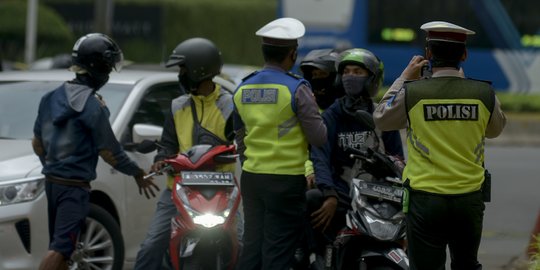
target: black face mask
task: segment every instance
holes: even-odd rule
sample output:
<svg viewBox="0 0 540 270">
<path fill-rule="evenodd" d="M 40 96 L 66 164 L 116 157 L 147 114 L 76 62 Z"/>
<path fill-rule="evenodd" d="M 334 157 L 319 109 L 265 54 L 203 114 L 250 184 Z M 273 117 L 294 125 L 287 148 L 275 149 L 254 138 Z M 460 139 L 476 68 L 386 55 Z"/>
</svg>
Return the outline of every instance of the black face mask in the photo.
<svg viewBox="0 0 540 270">
<path fill-rule="evenodd" d="M 110 76 L 106 73 L 96 73 L 92 74 L 88 73 L 83 73 L 85 74 L 76 74 L 76 79 L 73 81 L 76 83 L 83 84 L 88 86 L 97 91 L 104 85 L 108 82 Z"/>
<path fill-rule="evenodd" d="M 200 84 L 199 82 L 195 82 L 189 78 L 190 77 L 186 74 L 182 75 L 178 75 L 179 82 L 181 87 L 184 91 L 184 92 L 189 94 L 195 92 Z"/>
<path fill-rule="evenodd" d="M 367 91 L 365 91 L 365 89 L 366 81 L 370 78 L 366 76 L 348 75 L 343 75 L 342 78 L 343 87 L 344 87 L 346 95 L 354 98 L 358 98 L 362 96 L 365 96 Z"/>
<path fill-rule="evenodd" d="M 333 85 L 334 79 L 333 77 L 329 77 L 325 78 L 321 78 L 313 79 L 310 82 L 317 103 L 320 109 L 324 110 L 330 106 L 335 100 L 338 97 L 336 93 L 336 89 L 333 89 Z"/>
</svg>

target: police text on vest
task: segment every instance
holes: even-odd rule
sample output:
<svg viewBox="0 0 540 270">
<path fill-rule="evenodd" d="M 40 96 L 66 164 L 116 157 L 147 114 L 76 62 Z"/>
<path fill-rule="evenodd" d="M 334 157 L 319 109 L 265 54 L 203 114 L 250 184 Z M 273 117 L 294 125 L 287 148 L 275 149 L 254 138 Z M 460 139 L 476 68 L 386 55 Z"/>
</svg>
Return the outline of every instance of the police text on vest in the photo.
<svg viewBox="0 0 540 270">
<path fill-rule="evenodd" d="M 423 107 L 424 113 L 424 117 L 425 121 L 451 120 L 478 120 L 478 104 L 424 104 Z"/>
</svg>

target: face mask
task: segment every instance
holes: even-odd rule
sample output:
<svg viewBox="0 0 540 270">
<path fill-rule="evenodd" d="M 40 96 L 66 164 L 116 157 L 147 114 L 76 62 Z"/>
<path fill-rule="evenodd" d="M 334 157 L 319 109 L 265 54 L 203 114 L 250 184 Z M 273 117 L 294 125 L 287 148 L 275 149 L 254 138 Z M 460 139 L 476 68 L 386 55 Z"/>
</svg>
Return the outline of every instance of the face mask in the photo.
<svg viewBox="0 0 540 270">
<path fill-rule="evenodd" d="M 362 96 L 364 91 L 365 86 L 365 82 L 367 81 L 369 77 L 365 76 L 349 75 L 343 75 L 342 77 L 342 81 L 343 85 L 346 95 L 352 97 L 356 98 Z"/>
<path fill-rule="evenodd" d="M 186 93 L 191 93 L 196 91 L 199 85 L 199 83 L 195 82 L 188 77 L 186 73 L 185 75 L 180 75 L 178 76 L 180 85 Z"/>
<path fill-rule="evenodd" d="M 104 85 L 108 82 L 109 78 L 108 74 L 99 73 L 95 74 L 86 73 L 82 74 L 76 74 L 76 80 L 77 82 L 88 86 L 97 91 Z"/>
<path fill-rule="evenodd" d="M 99 89 L 108 82 L 109 78 L 109 77 L 108 73 L 102 73 L 98 74 L 95 74 L 91 76 L 94 79 L 95 85 L 96 92 Z"/>
<path fill-rule="evenodd" d="M 323 110 L 329 107 L 334 101 L 336 97 L 331 93 L 336 90 L 332 88 L 333 80 L 332 78 L 317 78 L 310 81 L 315 98 L 318 105 Z"/>
</svg>

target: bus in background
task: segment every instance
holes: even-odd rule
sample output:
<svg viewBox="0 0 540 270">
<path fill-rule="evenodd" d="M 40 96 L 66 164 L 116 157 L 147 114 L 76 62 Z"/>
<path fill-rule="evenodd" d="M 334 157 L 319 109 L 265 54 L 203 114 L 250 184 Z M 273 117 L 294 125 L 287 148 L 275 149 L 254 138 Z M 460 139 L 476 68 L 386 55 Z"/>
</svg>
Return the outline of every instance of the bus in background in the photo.
<svg viewBox="0 0 540 270">
<path fill-rule="evenodd" d="M 312 49 L 333 48 L 340 50 L 356 47 L 369 49 L 382 59 L 385 66 L 385 84 L 389 85 L 398 77 L 414 54 L 424 55 L 425 33 L 419 28 L 423 23 L 431 21 L 447 21 L 473 30 L 477 33 L 467 39 L 468 58 L 462 65 L 467 77 L 491 81 L 496 90 L 520 93 L 540 93 L 540 17 L 537 13 L 540 9 L 540 1 L 532 0 L 410 0 L 406 1 L 396 0 L 278 0 L 278 17 L 293 17 L 302 21 L 306 27 L 306 33 L 299 45 L 299 60 Z"/>
</svg>

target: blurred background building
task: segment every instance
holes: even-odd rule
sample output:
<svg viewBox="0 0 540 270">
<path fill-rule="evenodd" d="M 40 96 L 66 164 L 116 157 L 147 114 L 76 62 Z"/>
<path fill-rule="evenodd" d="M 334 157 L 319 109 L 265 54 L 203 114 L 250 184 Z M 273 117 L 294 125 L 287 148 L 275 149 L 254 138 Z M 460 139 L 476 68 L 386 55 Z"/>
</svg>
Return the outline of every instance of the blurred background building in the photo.
<svg viewBox="0 0 540 270">
<path fill-rule="evenodd" d="M 468 58 L 463 67 L 469 77 L 492 81 L 497 90 L 523 93 L 540 92 L 540 42 L 540 2 L 532 0 L 410 0 L 405 3 L 399 0 L 181 0 L 1 0 L 0 5 L 0 58 L 4 60 L 3 69 L 30 67 L 36 59 L 52 58 L 60 54 L 70 53 L 71 46 L 78 37 L 90 32 L 105 32 L 119 42 L 127 60 L 137 63 L 160 63 L 167 57 L 178 42 L 191 37 L 199 36 L 211 39 L 221 48 L 225 62 L 243 65 L 262 65 L 258 38 L 253 33 L 267 22 L 277 17 L 295 17 L 304 22 L 307 29 L 306 36 L 300 41 L 299 60 L 311 49 L 363 47 L 375 52 L 385 63 L 385 84 L 388 85 L 399 75 L 413 54 L 423 54 L 424 34 L 419 28 L 424 22 L 436 20 L 448 21 L 473 30 L 477 33 L 468 40 Z M 27 31 L 29 8 L 31 2 L 37 3 L 36 15 L 35 56 L 29 61 Z"/>
</svg>

